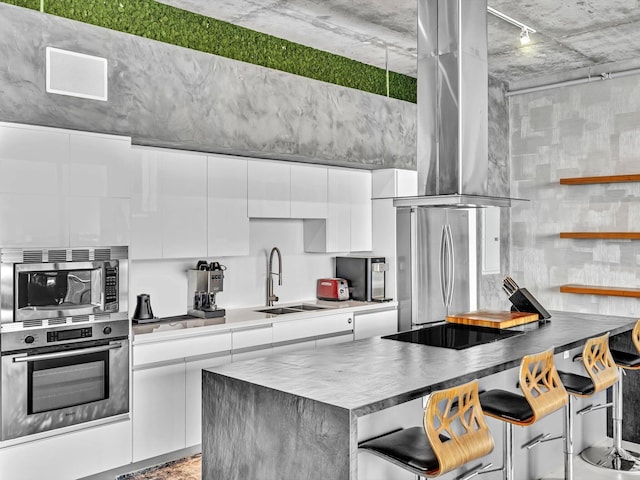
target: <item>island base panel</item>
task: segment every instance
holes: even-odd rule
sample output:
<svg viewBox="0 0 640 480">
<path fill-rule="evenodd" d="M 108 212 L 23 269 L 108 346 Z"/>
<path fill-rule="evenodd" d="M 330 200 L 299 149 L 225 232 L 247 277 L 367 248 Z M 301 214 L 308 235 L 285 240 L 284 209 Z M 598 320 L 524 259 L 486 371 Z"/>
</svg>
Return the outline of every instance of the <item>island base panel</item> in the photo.
<svg viewBox="0 0 640 480">
<path fill-rule="evenodd" d="M 265 480 L 356 480 L 356 474 L 351 457 L 356 442 L 351 424 L 356 422 L 347 410 L 209 372 L 203 371 L 203 449 L 202 480 L 237 480 L 250 478 Z"/>
</svg>

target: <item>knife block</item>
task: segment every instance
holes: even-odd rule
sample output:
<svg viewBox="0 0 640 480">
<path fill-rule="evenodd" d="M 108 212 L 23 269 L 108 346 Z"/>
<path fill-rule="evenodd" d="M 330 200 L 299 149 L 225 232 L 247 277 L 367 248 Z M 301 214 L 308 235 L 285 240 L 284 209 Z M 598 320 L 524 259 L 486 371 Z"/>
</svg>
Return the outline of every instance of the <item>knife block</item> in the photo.
<svg viewBox="0 0 640 480">
<path fill-rule="evenodd" d="M 512 311 L 516 311 L 534 313 L 539 313 L 541 321 L 548 319 L 552 316 L 549 313 L 537 300 L 526 288 L 518 288 L 509 298 L 512 304 Z"/>
</svg>

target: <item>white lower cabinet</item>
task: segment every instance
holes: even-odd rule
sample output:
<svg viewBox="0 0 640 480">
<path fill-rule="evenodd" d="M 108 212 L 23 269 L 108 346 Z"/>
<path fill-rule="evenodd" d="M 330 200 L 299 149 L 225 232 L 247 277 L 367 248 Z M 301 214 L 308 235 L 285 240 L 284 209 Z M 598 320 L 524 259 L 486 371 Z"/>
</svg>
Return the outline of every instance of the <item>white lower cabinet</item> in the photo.
<svg viewBox="0 0 640 480">
<path fill-rule="evenodd" d="M 131 463 L 131 420 L 127 419 L 104 425 L 87 428 L 0 449 L 0 480 L 65 480 L 81 478 L 99 473 Z"/>
<path fill-rule="evenodd" d="M 202 420 L 202 370 L 231 362 L 231 355 L 224 355 L 217 357 L 188 361 L 186 363 L 186 379 L 185 390 L 186 394 L 185 411 L 185 424 L 186 430 L 185 435 L 186 447 L 189 447 L 200 444 L 202 440 L 201 430 Z"/>
<path fill-rule="evenodd" d="M 298 342 L 282 345 L 274 346 L 271 351 L 272 354 L 284 353 L 306 349 L 309 350 L 316 348 L 316 340 L 307 340 L 309 341 Z"/>
<path fill-rule="evenodd" d="M 137 370 L 133 371 L 133 458 L 134 462 L 185 448 L 185 362 Z"/>
<path fill-rule="evenodd" d="M 319 339 L 316 340 L 316 347 L 318 347 L 337 344 L 350 342 L 354 340 L 354 334 L 350 332 L 351 333 L 341 335 L 328 337 Z"/>
<path fill-rule="evenodd" d="M 312 318 L 308 318 L 303 321 L 297 320 L 278 322 L 273 324 L 273 343 L 284 342 L 311 337 L 314 337 L 353 330 L 353 312 L 347 313 L 340 313 L 332 315 L 325 315 Z"/>
<path fill-rule="evenodd" d="M 354 334 L 355 340 L 369 337 L 385 335 L 396 333 L 398 329 L 397 320 L 397 309 L 388 310 L 368 313 L 357 313 L 354 320 Z"/>
</svg>

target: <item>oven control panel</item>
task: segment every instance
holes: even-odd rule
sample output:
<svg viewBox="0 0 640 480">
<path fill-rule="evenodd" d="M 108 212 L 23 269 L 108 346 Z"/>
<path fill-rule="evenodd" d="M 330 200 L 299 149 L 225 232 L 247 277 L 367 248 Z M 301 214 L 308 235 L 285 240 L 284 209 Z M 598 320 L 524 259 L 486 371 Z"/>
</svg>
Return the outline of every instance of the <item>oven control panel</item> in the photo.
<svg viewBox="0 0 640 480">
<path fill-rule="evenodd" d="M 86 327 L 84 328 L 80 328 L 60 330 L 51 331 L 47 332 L 47 343 L 79 339 L 87 339 L 93 337 L 92 331 L 93 331 L 92 327 Z"/>
<path fill-rule="evenodd" d="M 0 342 L 1 352 L 17 351 L 55 345 L 72 344 L 89 341 L 128 337 L 130 323 L 128 319 L 120 319 L 111 321 L 93 322 L 89 325 L 85 324 L 76 326 L 68 325 L 53 326 L 37 328 L 30 328 L 8 331 L 2 331 Z"/>
</svg>

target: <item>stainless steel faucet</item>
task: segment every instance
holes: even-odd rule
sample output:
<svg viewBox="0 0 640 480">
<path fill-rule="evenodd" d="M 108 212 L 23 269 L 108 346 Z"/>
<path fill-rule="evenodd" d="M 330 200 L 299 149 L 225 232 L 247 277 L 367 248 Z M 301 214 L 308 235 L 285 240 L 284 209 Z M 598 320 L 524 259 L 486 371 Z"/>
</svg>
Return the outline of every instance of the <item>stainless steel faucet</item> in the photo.
<svg viewBox="0 0 640 480">
<path fill-rule="evenodd" d="M 273 247 L 270 253 L 268 265 L 267 293 L 267 306 L 273 306 L 275 301 L 277 301 L 280 299 L 274 294 L 273 275 L 277 275 L 273 271 L 273 259 L 274 253 L 277 253 L 278 259 L 278 285 L 282 285 L 282 262 L 280 250 L 276 247 Z"/>
</svg>

